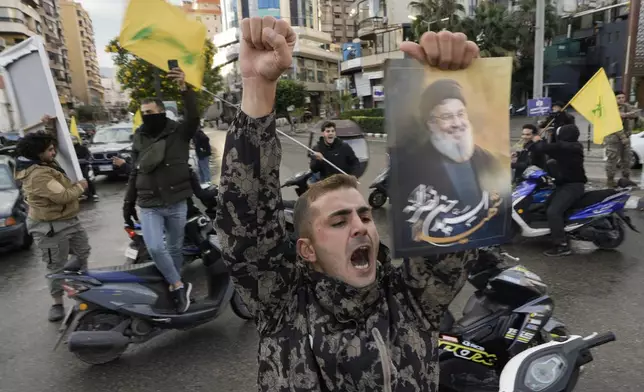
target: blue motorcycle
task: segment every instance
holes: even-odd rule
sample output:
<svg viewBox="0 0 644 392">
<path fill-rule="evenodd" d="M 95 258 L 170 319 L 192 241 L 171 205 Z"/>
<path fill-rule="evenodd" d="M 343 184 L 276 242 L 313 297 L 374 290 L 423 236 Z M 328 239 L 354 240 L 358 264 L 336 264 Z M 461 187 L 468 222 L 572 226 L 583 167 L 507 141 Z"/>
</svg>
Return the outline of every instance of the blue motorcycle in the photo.
<svg viewBox="0 0 644 392">
<path fill-rule="evenodd" d="M 615 249 L 624 241 L 625 235 L 624 223 L 633 231 L 638 232 L 624 212 L 626 205 L 637 204 L 637 198 L 629 195 L 630 189 L 619 184 L 620 189 L 605 189 L 586 192 L 565 214 L 565 230 L 573 240 L 585 242 L 587 247 L 606 249 Z M 555 190 L 555 186 L 546 172 L 534 165 L 526 169 L 523 174 L 524 181 L 519 184 L 512 193 L 512 216 L 514 229 L 524 237 L 540 237 L 549 235 L 550 231 L 547 221 L 546 212 L 549 198 Z"/>
</svg>

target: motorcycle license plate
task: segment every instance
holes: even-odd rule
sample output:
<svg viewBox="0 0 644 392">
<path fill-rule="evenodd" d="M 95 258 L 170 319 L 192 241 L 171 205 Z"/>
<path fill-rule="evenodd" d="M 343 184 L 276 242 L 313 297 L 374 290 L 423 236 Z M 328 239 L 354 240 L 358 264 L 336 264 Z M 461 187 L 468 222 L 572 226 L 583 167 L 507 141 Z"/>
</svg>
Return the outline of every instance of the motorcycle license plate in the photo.
<svg viewBox="0 0 644 392">
<path fill-rule="evenodd" d="M 640 201 L 640 197 L 636 196 L 630 196 L 626 203 L 625 204 L 625 209 L 637 209 L 639 206 Z"/>
<path fill-rule="evenodd" d="M 126 258 L 134 260 L 136 260 L 137 256 L 138 256 L 138 252 L 136 249 L 128 248 L 127 248 L 125 252 L 125 254 Z"/>
<path fill-rule="evenodd" d="M 103 172 L 108 172 L 113 171 L 113 166 L 111 165 L 100 165 L 99 168 L 100 171 Z"/>
</svg>

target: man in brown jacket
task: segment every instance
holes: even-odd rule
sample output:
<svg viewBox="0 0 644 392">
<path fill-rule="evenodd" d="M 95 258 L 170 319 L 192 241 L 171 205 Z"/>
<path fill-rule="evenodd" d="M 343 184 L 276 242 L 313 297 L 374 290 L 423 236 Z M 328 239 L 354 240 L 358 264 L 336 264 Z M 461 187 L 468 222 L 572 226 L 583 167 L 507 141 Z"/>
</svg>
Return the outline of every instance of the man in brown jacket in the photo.
<svg viewBox="0 0 644 392">
<path fill-rule="evenodd" d="M 79 211 L 79 198 L 88 187 L 85 179 L 74 184 L 55 161 L 56 151 L 56 141 L 51 132 L 39 131 L 28 134 L 19 141 L 17 148 L 20 162 L 16 178 L 22 183 L 22 189 L 29 207 L 27 227 L 41 253 L 42 260 L 50 271 L 61 270 L 67 263 L 70 252 L 76 257 L 75 267 L 86 268 L 91 248 L 88 241 L 88 237 L 77 216 Z M 54 303 L 49 312 L 49 322 L 59 321 L 64 317 L 63 300 L 63 291 L 59 281 L 50 281 L 50 290 Z"/>
</svg>

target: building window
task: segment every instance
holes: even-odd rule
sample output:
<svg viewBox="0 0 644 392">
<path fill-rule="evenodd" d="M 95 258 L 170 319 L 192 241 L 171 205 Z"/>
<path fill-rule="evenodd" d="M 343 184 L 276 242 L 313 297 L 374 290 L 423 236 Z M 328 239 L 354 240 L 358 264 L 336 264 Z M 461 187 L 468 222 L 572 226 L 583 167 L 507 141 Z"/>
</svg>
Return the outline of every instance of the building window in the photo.
<svg viewBox="0 0 644 392">
<path fill-rule="evenodd" d="M 278 9 L 280 8 L 279 4 L 279 0 L 258 0 L 258 9 Z"/>
</svg>

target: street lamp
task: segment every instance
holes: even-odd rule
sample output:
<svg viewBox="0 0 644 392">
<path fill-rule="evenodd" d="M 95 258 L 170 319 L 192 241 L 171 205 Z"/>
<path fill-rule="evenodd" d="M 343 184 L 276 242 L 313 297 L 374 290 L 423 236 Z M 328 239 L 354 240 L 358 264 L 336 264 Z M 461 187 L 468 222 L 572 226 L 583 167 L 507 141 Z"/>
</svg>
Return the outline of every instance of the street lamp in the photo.
<svg viewBox="0 0 644 392">
<path fill-rule="evenodd" d="M 430 21 L 426 21 L 422 19 L 420 19 L 416 16 L 412 15 L 408 15 L 408 18 L 411 20 L 419 20 L 420 23 L 424 23 L 427 24 L 428 29 L 429 29 L 432 23 L 441 22 L 445 22 L 450 20 L 450 17 L 446 17 L 439 20 Z"/>
</svg>

